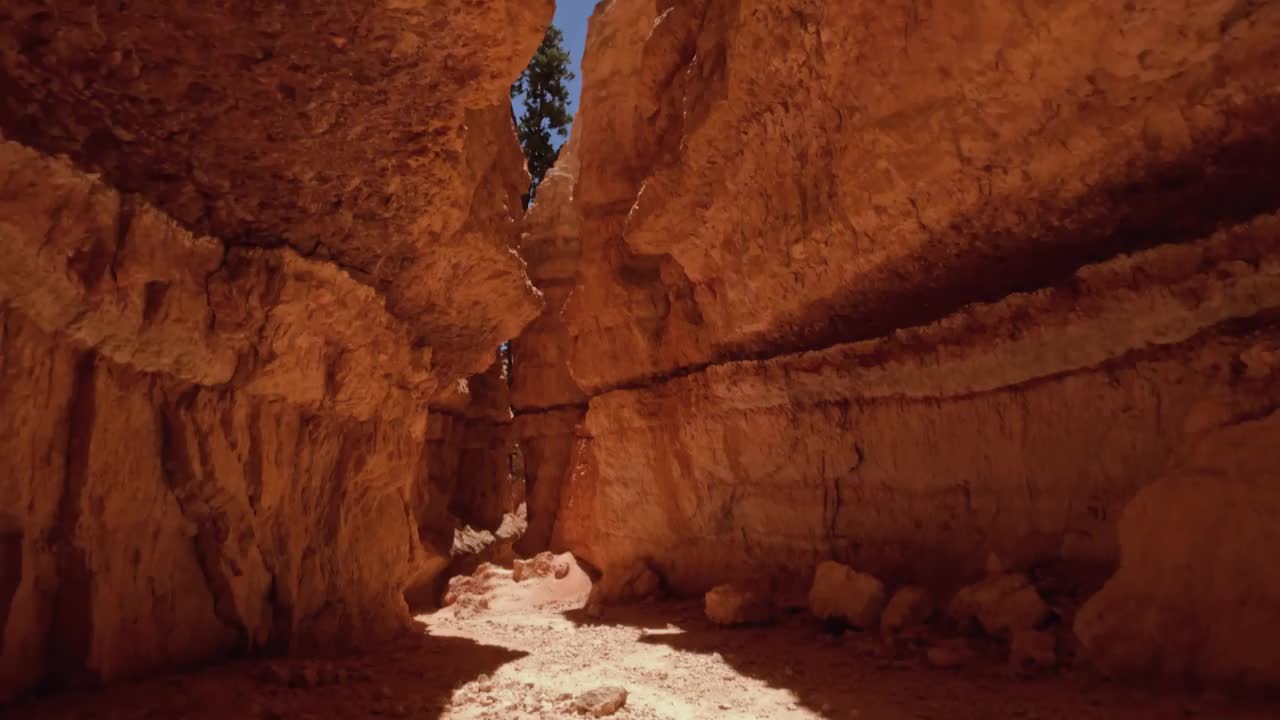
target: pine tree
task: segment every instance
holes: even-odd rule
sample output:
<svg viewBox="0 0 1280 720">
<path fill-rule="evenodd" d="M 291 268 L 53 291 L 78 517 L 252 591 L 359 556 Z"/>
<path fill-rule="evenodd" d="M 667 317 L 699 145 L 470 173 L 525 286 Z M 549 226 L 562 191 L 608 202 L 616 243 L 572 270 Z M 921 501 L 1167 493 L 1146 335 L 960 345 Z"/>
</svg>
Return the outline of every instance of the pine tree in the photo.
<svg viewBox="0 0 1280 720">
<path fill-rule="evenodd" d="M 570 70 L 570 56 L 563 46 L 563 33 L 552 24 L 547 30 L 541 45 L 533 58 L 511 88 L 511 98 L 522 100 L 524 110 L 517 120 L 517 132 L 527 160 L 529 172 L 532 177 L 529 191 L 525 198 L 525 207 L 533 200 L 538 185 L 556 160 L 558 149 L 552 143 L 553 136 L 566 137 L 573 118 L 568 110 L 569 92 L 564 83 L 576 77 Z"/>
</svg>

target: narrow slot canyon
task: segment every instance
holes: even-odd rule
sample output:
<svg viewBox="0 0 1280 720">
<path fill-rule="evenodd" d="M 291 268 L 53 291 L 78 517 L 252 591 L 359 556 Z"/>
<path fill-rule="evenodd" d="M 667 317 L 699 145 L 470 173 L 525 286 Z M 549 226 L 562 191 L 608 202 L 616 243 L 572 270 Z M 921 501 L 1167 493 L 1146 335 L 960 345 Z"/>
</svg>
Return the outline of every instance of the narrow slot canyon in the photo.
<svg viewBox="0 0 1280 720">
<path fill-rule="evenodd" d="M 1280 3 L 1263 0 L 1039 0 L 560 0 L 226 0 L 6 0 L 0 7 L 0 716 L 17 720 L 477 718 L 984 720 L 1183 719 L 1273 720 L 1280 707 L 1280 415 Z M 532 73 L 557 25 L 571 18 L 572 85 L 563 91 L 565 136 L 531 146 Z"/>
</svg>

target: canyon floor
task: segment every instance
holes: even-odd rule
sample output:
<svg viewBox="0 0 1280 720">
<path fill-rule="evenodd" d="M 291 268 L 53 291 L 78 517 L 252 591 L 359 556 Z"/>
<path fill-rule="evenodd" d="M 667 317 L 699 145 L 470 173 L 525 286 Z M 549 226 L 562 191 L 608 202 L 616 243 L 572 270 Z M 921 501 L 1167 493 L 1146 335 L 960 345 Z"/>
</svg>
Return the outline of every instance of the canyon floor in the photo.
<svg viewBox="0 0 1280 720">
<path fill-rule="evenodd" d="M 851 632 L 832 634 L 797 608 L 770 626 L 724 629 L 705 621 L 699 602 L 662 602 L 607 608 L 599 618 L 589 618 L 583 609 L 591 581 L 575 566 L 567 578 L 514 582 L 510 571 L 491 567 L 462 600 L 438 612 L 418 616 L 417 632 L 373 653 L 331 658 L 241 661 L 106 690 L 63 694 L 11 708 L 10 719 L 63 718 L 85 720 L 256 718 L 279 720 L 319 720 L 323 718 L 579 718 L 575 697 L 597 687 L 625 687 L 628 700 L 612 717 L 622 719 L 739 718 L 901 720 L 1192 718 L 1247 720 L 1274 718 L 1274 709 L 1220 695 L 1204 696 L 1112 684 L 1084 671 L 1063 670 L 1034 676 L 1019 675 L 997 659 L 979 657 L 958 671 L 930 668 L 921 657 L 890 657 L 874 636 Z"/>
</svg>

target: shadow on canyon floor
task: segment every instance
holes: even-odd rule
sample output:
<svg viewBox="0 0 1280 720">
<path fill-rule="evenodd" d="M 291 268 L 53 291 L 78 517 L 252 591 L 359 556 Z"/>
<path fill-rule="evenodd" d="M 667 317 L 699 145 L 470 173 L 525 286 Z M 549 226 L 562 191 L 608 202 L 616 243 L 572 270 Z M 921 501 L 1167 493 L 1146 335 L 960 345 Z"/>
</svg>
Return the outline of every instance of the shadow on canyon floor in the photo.
<svg viewBox="0 0 1280 720">
<path fill-rule="evenodd" d="M 6 720 L 151 720 L 164 719 L 203 720 L 320 720 L 330 718 L 400 717 L 427 720 L 443 717 L 455 690 L 527 654 L 521 651 L 485 644 L 461 637 L 434 637 L 423 632 L 363 653 L 314 659 L 292 658 L 244 660 L 100 690 L 85 690 L 28 699 L 0 712 Z"/>
<path fill-rule="evenodd" d="M 320 720 L 376 717 L 465 720 L 578 720 L 574 696 L 593 688 L 618 686 L 627 689 L 626 703 L 613 720 L 1008 720 L 1189 720 L 1275 720 L 1276 706 L 1242 702 L 1224 695 L 1203 696 L 1109 683 L 1083 670 L 1066 669 L 1026 678 L 1010 671 L 997 644 L 958 671 L 931 669 L 916 653 L 900 660 L 886 656 L 876 636 L 851 632 L 835 635 L 797 606 L 772 625 L 729 629 L 714 626 L 703 617 L 700 601 L 675 601 L 608 607 L 597 620 L 581 612 L 590 584 L 549 578 L 514 582 L 508 570 L 489 571 L 467 600 L 422 617 L 426 631 L 374 652 L 329 660 L 247 660 L 102 691 L 75 693 L 33 701 L 7 710 L 6 720 L 67 719 L 103 720 L 178 719 Z"/>
<path fill-rule="evenodd" d="M 776 624 L 728 629 L 715 626 L 705 619 L 698 601 L 608 607 L 600 619 L 590 619 L 580 609 L 563 614 L 583 629 L 595 625 L 622 626 L 640 629 L 638 642 L 668 648 L 676 655 L 696 654 L 731 669 L 706 689 L 727 701 L 718 705 L 725 717 L 753 717 L 735 704 L 734 685 L 763 685 L 788 692 L 794 699 L 787 716 L 868 720 L 931 719 L 942 720 L 987 720 L 1015 718 L 1046 720 L 1204 718 L 1250 720 L 1278 717 L 1276 705 L 1257 700 L 1243 701 L 1218 693 L 1205 694 L 1113 683 L 1086 670 L 1068 668 L 1031 675 L 1015 672 L 1004 660 L 1004 649 L 996 643 L 974 645 L 978 656 L 957 671 L 929 667 L 921 651 L 892 657 L 875 635 L 851 631 L 835 634 L 797 607 L 784 612 Z"/>
</svg>

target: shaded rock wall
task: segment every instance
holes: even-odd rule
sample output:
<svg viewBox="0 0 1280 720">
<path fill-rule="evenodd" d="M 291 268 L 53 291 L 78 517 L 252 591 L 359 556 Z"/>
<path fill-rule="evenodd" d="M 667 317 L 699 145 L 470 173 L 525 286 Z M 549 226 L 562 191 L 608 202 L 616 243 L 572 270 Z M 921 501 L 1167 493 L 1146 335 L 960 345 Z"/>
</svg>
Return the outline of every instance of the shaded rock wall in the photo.
<svg viewBox="0 0 1280 720">
<path fill-rule="evenodd" d="M 390 312 L 410 322 L 416 342 L 431 346 L 441 382 L 481 372 L 490 364 L 492 351 L 535 316 L 541 307 L 513 251 L 525 171 L 510 119 L 506 89 L 528 60 L 552 13 L 552 2 L 370 2 L 297 8 L 285 3 L 134 2 L 127 3 L 19 0 L 0 8 L 0 109 L 9 138 L 50 153 L 67 153 L 81 168 L 98 172 L 115 188 L 141 195 L 185 227 L 233 245 L 290 246 L 304 255 L 331 261 L 386 295 Z"/>
<path fill-rule="evenodd" d="M 1224 222 L 1241 222 L 1280 203 L 1268 173 L 1275 159 L 1274 7 L 1218 0 L 1186 9 L 1153 4 L 1112 5 L 1081 0 L 1028 10 L 998 2 L 849 4 L 707 0 L 695 3 L 610 2 L 598 10 L 584 60 L 584 94 L 575 126 L 582 166 L 575 199 L 582 216 L 582 268 L 568 309 L 575 378 L 593 393 L 728 360 L 824 347 L 935 321 L 974 301 L 989 301 L 1063 280 L 1082 265 L 1143 247 L 1204 237 Z"/>
<path fill-rule="evenodd" d="M 615 391 L 594 397 L 585 423 L 596 462 L 593 495 L 579 511 L 588 520 L 568 545 L 602 568 L 651 557 L 675 589 L 688 593 L 758 573 L 805 576 L 816 562 L 830 556 L 897 582 L 914 581 L 942 591 L 978 574 L 989 551 L 1017 567 L 1064 564 L 1076 577 L 1101 579 L 1116 563 L 1116 517 L 1138 488 L 1159 476 L 1171 454 L 1209 429 L 1196 421 L 1206 397 L 1229 409 L 1225 417 L 1248 416 L 1280 406 L 1280 385 L 1240 377 L 1241 359 L 1275 344 L 1275 325 L 1256 310 L 1280 308 L 1280 222 L 1273 216 L 1200 243 L 1163 248 L 1085 269 L 1068 285 L 1016 296 L 888 337 L 768 360 L 723 364 L 647 388 Z M 1146 292 L 1131 287 L 1136 274 L 1151 280 Z"/>
<path fill-rule="evenodd" d="M 455 384 L 449 392 L 438 395 L 433 405 L 428 427 L 431 485 L 441 496 L 451 498 L 446 510 L 454 520 L 485 530 L 496 530 L 502 523 L 504 513 L 511 512 L 511 433 L 512 415 L 507 381 L 500 363 L 495 362 L 486 372 Z"/>
<path fill-rule="evenodd" d="M 427 351 L 413 351 L 407 326 L 386 313 L 379 295 L 328 264 L 305 259 L 288 249 L 224 251 L 212 238 L 193 236 L 150 206 L 24 147 L 1 144 L 0 236 L 7 260 L 0 281 L 4 304 L 5 502 L 0 512 L 23 557 L 4 623 L 4 687 L 10 692 L 45 677 L 55 683 L 118 678 L 236 650 L 350 642 L 385 636 L 407 620 L 397 601 L 407 575 L 432 561 L 415 537 L 402 493 L 421 459 L 425 401 L 434 389 Z"/>
<path fill-rule="evenodd" d="M 507 87 L 532 53 L 552 12 L 551 3 L 360 3 L 318 9 L 268 4 L 20 2 L 0 10 L 0 415 L 0 702 L 40 683 L 50 687 L 107 681 L 244 651 L 342 646 L 379 640 L 407 626 L 404 588 L 429 579 L 445 565 L 434 512 L 452 499 L 429 484 L 428 406 L 458 379 L 489 367 L 495 347 L 539 313 L 542 304 L 514 250 L 526 176 L 507 107 Z"/>
<path fill-rule="evenodd" d="M 1274 413 L 1280 394 L 1271 369 L 1244 370 L 1276 343 L 1279 187 L 1270 179 L 1280 151 L 1273 120 L 1280 105 L 1280 7 L 1223 0 L 1196 4 L 1067 2 L 1014 7 L 1000 2 L 835 4 L 797 0 L 612 1 L 596 8 L 583 62 L 584 90 L 573 134 L 581 164 L 572 202 L 580 214 L 578 267 L 566 308 L 570 374 L 591 402 L 561 495 L 554 537 L 605 571 L 644 559 L 681 593 L 764 572 L 802 585 L 818 561 L 832 557 L 887 577 L 947 589 L 978 574 L 989 551 L 1016 568 L 1050 565 L 1086 586 L 1102 582 L 1124 553 L 1150 553 L 1145 530 L 1117 531 L 1123 508 L 1189 445 L 1213 444 L 1219 429 Z M 1200 647 L 1225 659 L 1240 637 L 1280 632 L 1265 615 L 1255 614 Z M 1206 628 L 1231 591 L 1209 604 L 1166 598 L 1164 608 Z M 1116 580 L 1111 604 L 1136 613 L 1160 586 Z M 1207 659 L 1168 666 L 1222 679 L 1237 661 Z M 1266 423 L 1244 424 L 1259 443 L 1273 440 Z M 1257 537 L 1241 536 L 1230 544 L 1263 552 Z M 1233 533 L 1227 509 L 1210 525 Z M 1280 684 L 1273 668 L 1248 679 Z M 1247 465 L 1226 472 L 1254 477 Z"/>
<path fill-rule="evenodd" d="M 568 476 L 579 427 L 586 412 L 587 399 L 569 370 L 570 337 L 562 312 L 569 299 L 578 265 L 580 218 L 572 198 L 579 167 L 576 139 L 565 144 L 555 165 L 539 185 L 535 201 L 527 213 L 519 250 L 532 280 L 544 295 L 545 305 L 541 314 L 511 344 L 513 367 L 511 398 L 516 417 L 512 437 L 519 442 L 525 462 L 528 529 L 515 547 L 522 555 L 531 556 L 553 547 L 552 535 L 560 505 L 561 489 Z M 564 550 L 562 542 L 553 544 L 556 551 Z"/>
<path fill-rule="evenodd" d="M 1125 509 L 1120 521 L 1121 565 L 1115 576 L 1083 608 L 1075 623 L 1076 634 L 1104 669 L 1125 673 L 1158 673 L 1184 679 L 1209 677 L 1252 686 L 1274 685 L 1276 668 L 1280 666 L 1280 648 L 1268 631 L 1280 626 L 1280 583 L 1258 558 L 1280 544 L 1280 476 L 1277 472 L 1276 440 L 1280 437 L 1280 413 L 1237 414 L 1226 408 L 1212 407 L 1203 418 L 1211 428 L 1181 453 L 1161 479 L 1143 489 Z M 1280 343 L 1273 342 L 1242 355 L 1247 381 L 1256 387 L 1272 376 L 1280 362 Z"/>
</svg>

